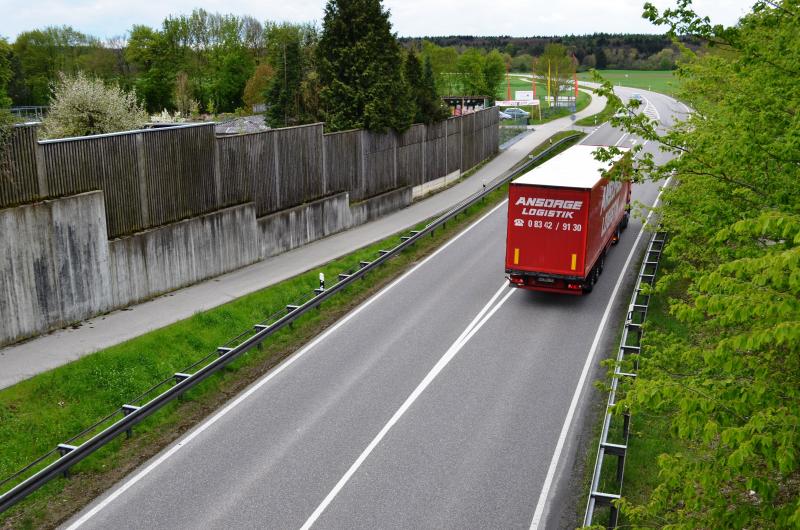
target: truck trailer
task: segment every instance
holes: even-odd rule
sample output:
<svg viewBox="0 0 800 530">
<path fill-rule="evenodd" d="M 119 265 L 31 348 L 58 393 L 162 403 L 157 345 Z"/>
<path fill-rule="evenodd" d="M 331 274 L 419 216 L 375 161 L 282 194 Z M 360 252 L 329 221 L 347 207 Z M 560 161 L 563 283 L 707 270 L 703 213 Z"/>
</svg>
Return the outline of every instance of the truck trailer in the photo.
<svg viewBox="0 0 800 530">
<path fill-rule="evenodd" d="M 615 244 L 628 223 L 631 191 L 630 180 L 615 177 L 612 181 L 604 176 L 614 171 L 624 178 L 624 166 L 618 157 L 610 163 L 597 161 L 593 154 L 600 146 L 576 145 L 512 181 L 509 190 L 505 271 L 512 286 L 526 289 L 579 295 L 590 292 L 602 272 L 607 251 Z"/>
</svg>

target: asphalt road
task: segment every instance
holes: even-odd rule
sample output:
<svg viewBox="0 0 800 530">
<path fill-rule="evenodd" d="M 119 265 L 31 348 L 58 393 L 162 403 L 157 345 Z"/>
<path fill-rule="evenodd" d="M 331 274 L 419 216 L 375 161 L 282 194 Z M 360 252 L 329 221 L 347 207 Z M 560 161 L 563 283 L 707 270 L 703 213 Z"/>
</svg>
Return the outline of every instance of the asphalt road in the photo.
<svg viewBox="0 0 800 530">
<path fill-rule="evenodd" d="M 627 300 L 627 293 L 611 299 L 635 242 L 642 223 L 635 218 L 607 259 L 605 271 L 590 296 L 570 297 L 505 288 L 504 271 L 505 202 L 391 285 L 363 304 L 176 444 L 168 448 L 73 519 L 67 527 L 106 528 L 530 528 L 536 516 L 539 529 L 564 526 L 565 512 L 577 517 L 571 480 L 574 462 L 583 455 L 579 438 L 598 359 L 614 339 L 619 320 L 613 317 Z M 587 138 L 587 143 L 631 145 L 633 140 L 604 125 Z M 635 185 L 633 198 L 649 205 L 656 199 L 658 185 Z M 657 112 L 669 110 L 648 93 Z"/>
</svg>

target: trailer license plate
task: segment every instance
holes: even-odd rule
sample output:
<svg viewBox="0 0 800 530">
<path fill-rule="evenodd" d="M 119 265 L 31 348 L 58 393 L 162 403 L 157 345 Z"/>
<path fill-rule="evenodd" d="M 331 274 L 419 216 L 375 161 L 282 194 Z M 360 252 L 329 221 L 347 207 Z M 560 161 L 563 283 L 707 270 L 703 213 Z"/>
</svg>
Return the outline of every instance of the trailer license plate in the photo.
<svg viewBox="0 0 800 530">
<path fill-rule="evenodd" d="M 538 278 L 537 281 L 541 283 L 554 283 L 555 280 L 552 278 Z"/>
</svg>

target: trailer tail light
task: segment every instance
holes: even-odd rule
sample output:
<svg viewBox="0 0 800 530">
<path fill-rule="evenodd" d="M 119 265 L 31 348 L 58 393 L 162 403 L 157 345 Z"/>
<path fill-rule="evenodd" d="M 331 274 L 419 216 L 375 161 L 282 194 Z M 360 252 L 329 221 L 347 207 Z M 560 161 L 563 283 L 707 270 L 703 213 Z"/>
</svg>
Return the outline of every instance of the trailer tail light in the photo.
<svg viewBox="0 0 800 530">
<path fill-rule="evenodd" d="M 567 286 L 568 289 L 574 290 L 578 290 L 582 289 L 582 285 L 579 283 L 568 283 Z"/>
<path fill-rule="evenodd" d="M 524 278 L 520 276 L 510 276 L 509 280 L 513 283 L 519 285 L 525 284 L 524 283 Z"/>
</svg>

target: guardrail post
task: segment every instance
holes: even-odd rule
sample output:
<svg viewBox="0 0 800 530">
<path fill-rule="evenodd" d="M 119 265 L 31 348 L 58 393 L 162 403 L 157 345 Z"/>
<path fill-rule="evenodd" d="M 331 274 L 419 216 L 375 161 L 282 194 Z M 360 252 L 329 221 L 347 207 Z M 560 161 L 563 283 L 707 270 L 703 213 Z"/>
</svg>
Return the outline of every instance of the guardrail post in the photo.
<svg viewBox="0 0 800 530">
<path fill-rule="evenodd" d="M 127 417 L 131 413 L 136 411 L 140 409 L 140 407 L 128 404 L 124 404 L 121 408 L 122 410 L 123 416 Z M 132 435 L 132 428 L 128 428 L 126 431 L 126 437 L 131 439 Z"/>
<path fill-rule="evenodd" d="M 62 457 L 76 449 L 76 446 L 71 445 L 67 444 L 58 444 L 57 449 L 59 453 L 60 457 Z M 69 467 L 62 472 L 63 478 L 69 478 Z"/>
<path fill-rule="evenodd" d="M 614 504 L 611 504 L 610 510 L 609 523 L 608 529 L 613 529 L 617 528 L 618 524 L 618 518 L 619 514 L 618 509 Z"/>
</svg>

